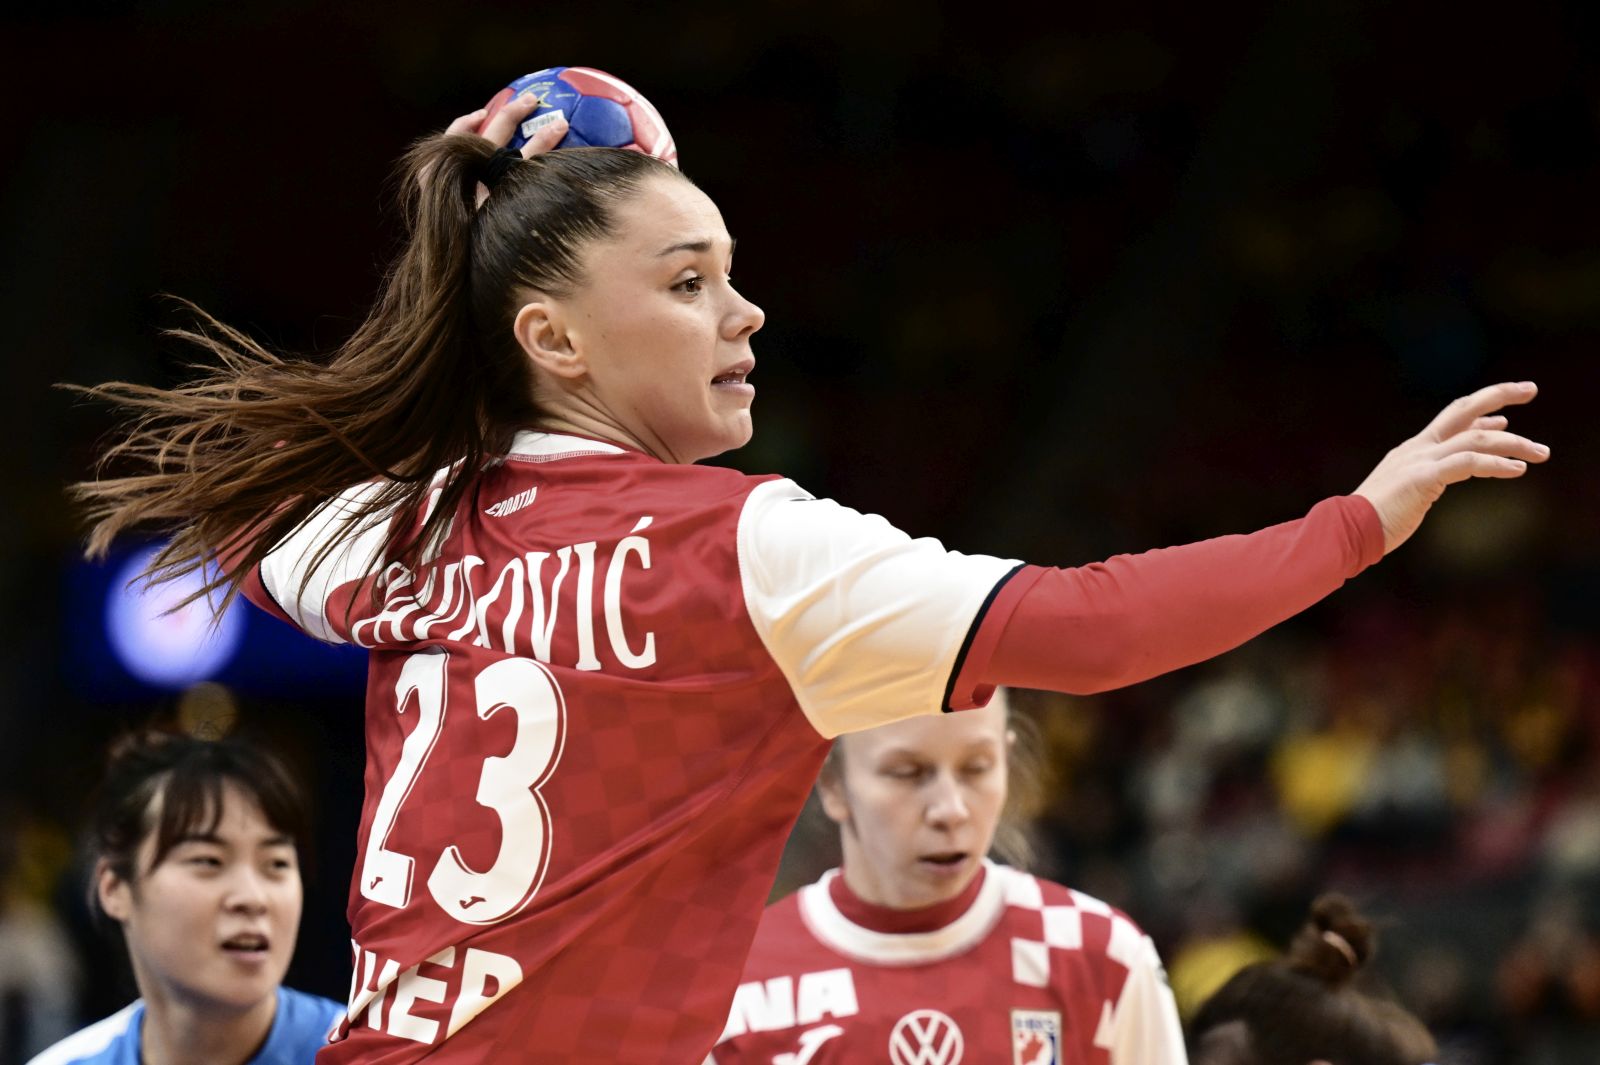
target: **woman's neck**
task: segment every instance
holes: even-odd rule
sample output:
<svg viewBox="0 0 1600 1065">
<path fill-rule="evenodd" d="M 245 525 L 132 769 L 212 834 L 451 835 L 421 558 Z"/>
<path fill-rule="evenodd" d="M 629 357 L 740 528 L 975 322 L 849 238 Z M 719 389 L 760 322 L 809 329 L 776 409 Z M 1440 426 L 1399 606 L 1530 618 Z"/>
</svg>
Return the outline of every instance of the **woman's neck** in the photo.
<svg viewBox="0 0 1600 1065">
<path fill-rule="evenodd" d="M 145 1009 L 140 1032 L 140 1054 L 142 1065 L 245 1065 L 266 1042 L 275 1018 L 278 997 L 275 991 L 244 1011 L 220 1013 L 215 1005 L 203 1006 L 169 991 L 145 995 Z"/>
<path fill-rule="evenodd" d="M 586 394 L 567 393 L 554 397 L 547 395 L 541 397 L 539 403 L 540 412 L 535 428 L 541 431 L 556 433 L 570 433 L 608 442 L 647 454 L 664 462 L 683 461 L 671 454 L 662 441 L 646 433 L 628 428 L 608 407 Z"/>
</svg>

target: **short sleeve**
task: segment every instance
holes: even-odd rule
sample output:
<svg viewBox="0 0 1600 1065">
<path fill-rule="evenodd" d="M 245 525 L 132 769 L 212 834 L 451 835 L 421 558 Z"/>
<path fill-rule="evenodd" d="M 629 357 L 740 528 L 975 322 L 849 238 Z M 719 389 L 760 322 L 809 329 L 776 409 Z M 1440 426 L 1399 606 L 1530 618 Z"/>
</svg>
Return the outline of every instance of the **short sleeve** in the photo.
<svg viewBox="0 0 1600 1065">
<path fill-rule="evenodd" d="M 248 598 L 312 636 L 331 643 L 349 642 L 340 618 L 333 615 L 328 606 L 337 591 L 375 576 L 389 523 L 381 517 L 351 528 L 349 517 L 363 500 L 380 490 L 381 484 L 373 482 L 351 488 L 321 506 L 267 554 L 254 574 L 243 585 Z M 269 601 L 260 601 L 260 593 L 265 593 Z M 324 548 L 331 543 L 335 545 L 324 554 Z"/>
<path fill-rule="evenodd" d="M 948 551 L 934 538 L 913 539 L 876 515 L 865 515 L 828 500 L 817 499 L 787 479 L 758 485 L 745 502 L 738 526 L 739 565 L 746 607 L 760 638 L 788 680 L 804 712 L 820 734 L 830 737 L 912 716 L 941 712 L 951 700 L 950 686 L 987 603 L 1020 562 Z"/>
<path fill-rule="evenodd" d="M 1182 1065 L 1188 1060 L 1178 1011 L 1156 948 L 1148 936 L 1140 935 L 1131 957 L 1127 958 L 1128 974 L 1112 1015 L 1111 1065 L 1147 1065 L 1151 1063 Z"/>
</svg>

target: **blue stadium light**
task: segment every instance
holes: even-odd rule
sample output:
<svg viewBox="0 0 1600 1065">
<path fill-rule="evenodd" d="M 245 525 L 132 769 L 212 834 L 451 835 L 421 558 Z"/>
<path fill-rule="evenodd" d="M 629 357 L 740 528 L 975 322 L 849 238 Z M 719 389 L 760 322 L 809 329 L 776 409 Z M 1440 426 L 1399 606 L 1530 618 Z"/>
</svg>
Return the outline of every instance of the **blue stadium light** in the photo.
<svg viewBox="0 0 1600 1065">
<path fill-rule="evenodd" d="M 233 659 L 242 641 L 244 622 L 241 611 L 229 609 L 213 627 L 213 607 L 204 597 L 175 610 L 171 608 L 201 587 L 205 579 L 199 571 L 152 587 L 140 577 L 160 548 L 156 546 L 137 552 L 125 562 L 106 591 L 105 625 L 110 645 L 124 668 L 142 682 L 162 688 L 182 688 L 217 675 Z"/>
</svg>

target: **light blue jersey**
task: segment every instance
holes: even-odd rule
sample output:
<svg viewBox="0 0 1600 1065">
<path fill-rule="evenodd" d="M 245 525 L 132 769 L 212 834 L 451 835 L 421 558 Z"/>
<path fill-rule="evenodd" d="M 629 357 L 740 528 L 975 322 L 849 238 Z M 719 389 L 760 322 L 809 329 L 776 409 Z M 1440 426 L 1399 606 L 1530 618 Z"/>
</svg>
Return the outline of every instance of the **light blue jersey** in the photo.
<svg viewBox="0 0 1600 1065">
<path fill-rule="evenodd" d="M 344 1008 L 331 1000 L 281 987 L 277 991 L 277 1006 L 271 1030 L 261 1049 L 245 1065 L 310 1065 Z M 145 1010 L 143 1000 L 137 1000 L 116 1013 L 76 1033 L 34 1057 L 27 1065 L 141 1065 L 139 1046 Z"/>
</svg>

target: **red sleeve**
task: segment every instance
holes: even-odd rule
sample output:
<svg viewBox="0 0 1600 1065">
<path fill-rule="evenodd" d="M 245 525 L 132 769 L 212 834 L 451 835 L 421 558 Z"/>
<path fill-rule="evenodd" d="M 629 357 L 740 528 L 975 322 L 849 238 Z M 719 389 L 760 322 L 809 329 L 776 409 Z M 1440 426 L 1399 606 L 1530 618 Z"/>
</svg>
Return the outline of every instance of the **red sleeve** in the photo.
<svg viewBox="0 0 1600 1065">
<path fill-rule="evenodd" d="M 239 580 L 239 591 L 242 596 L 259 608 L 289 624 L 294 623 L 263 582 L 259 564 L 251 567 Z M 254 541 L 253 530 L 232 539 L 217 553 L 216 560 L 220 568 L 230 576 L 234 575 Z"/>
<path fill-rule="evenodd" d="M 1246 535 L 1228 536 L 1070 569 L 1025 567 L 1001 588 L 976 631 L 952 689 L 952 709 L 985 704 L 995 684 L 1086 694 L 1125 686 L 1221 654 L 1312 605 L 1383 556 L 1384 537 L 1375 509 L 1364 497 L 1344 496 L 1322 501 L 1303 518 Z"/>
</svg>

